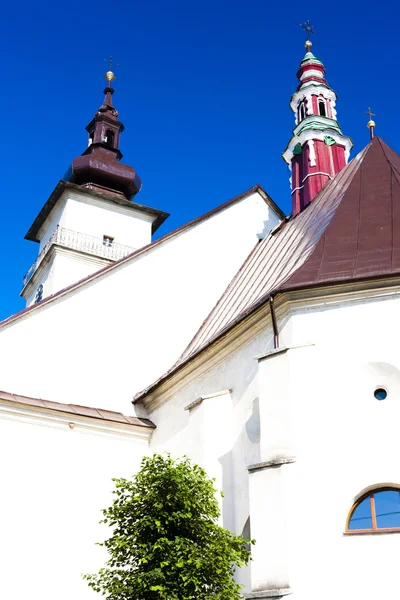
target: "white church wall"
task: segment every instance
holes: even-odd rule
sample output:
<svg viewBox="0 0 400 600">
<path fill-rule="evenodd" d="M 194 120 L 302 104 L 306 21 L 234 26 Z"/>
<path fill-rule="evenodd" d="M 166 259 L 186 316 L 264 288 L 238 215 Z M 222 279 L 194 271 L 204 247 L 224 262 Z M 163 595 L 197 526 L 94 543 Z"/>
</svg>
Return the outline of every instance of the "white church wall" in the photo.
<svg viewBox="0 0 400 600">
<path fill-rule="evenodd" d="M 72 192 L 68 190 L 63 193 L 56 207 L 49 216 L 39 231 L 39 235 L 41 239 L 40 252 L 58 225 L 67 229 L 102 239 L 104 235 L 113 237 L 116 243 L 122 244 L 135 249 L 151 243 L 151 224 L 154 217 L 110 202 L 100 200 L 83 193 Z"/>
<path fill-rule="evenodd" d="M 173 364 L 197 330 L 253 247 L 259 233 L 275 226 L 279 220 L 257 192 L 210 218 L 183 232 L 93 281 L 37 309 L 0 329 L 0 389 L 34 397 L 108 408 L 125 412 L 133 410 L 130 403 L 135 393 L 152 382 Z"/>
<path fill-rule="evenodd" d="M 66 231 L 60 234 L 60 242 L 68 246 L 72 244 L 73 248 L 58 248 L 56 252 L 47 252 L 39 266 L 23 291 L 27 307 L 34 303 L 38 286 L 43 285 L 43 299 L 97 271 L 111 262 L 93 253 L 86 253 L 84 249 L 93 248 L 93 238 L 98 239 L 96 248 L 103 250 L 103 235 L 112 238 L 115 245 L 121 245 L 120 253 L 114 256 L 118 258 L 150 243 L 153 217 L 111 202 L 102 201 L 88 195 L 66 190 L 38 232 L 39 241 L 38 254 L 43 251 L 58 227 Z"/>
<path fill-rule="evenodd" d="M 142 456 L 148 452 L 148 430 L 101 422 L 72 415 L 52 416 L 35 409 L 20 409 L 0 404 L 0 451 L 3 458 L 0 467 L 2 490 L 0 499 L 1 529 L 0 559 L 2 570 L 0 585 L 0 597 L 9 600 L 38 597 L 42 600 L 70 600 L 74 598 L 81 600 L 93 600 L 96 596 L 81 578 L 82 573 L 95 572 L 104 565 L 107 555 L 104 549 L 94 544 L 109 537 L 110 529 L 98 523 L 102 517 L 101 510 L 112 503 L 113 477 L 128 477 L 138 470 Z"/>
<path fill-rule="evenodd" d="M 70 285 L 85 278 L 91 274 L 99 270 L 112 262 L 93 255 L 90 255 L 70 250 L 58 246 L 51 249 L 49 253 L 43 261 L 34 277 L 29 283 L 24 291 L 27 307 L 34 303 L 39 285 L 43 285 L 43 299 Z"/>
<path fill-rule="evenodd" d="M 150 417 L 157 425 L 151 441 L 150 451 L 169 451 L 175 458 L 186 454 L 205 468 L 209 476 L 216 479 L 215 487 L 225 493 L 221 502 L 222 516 L 221 523 L 235 533 L 248 535 L 247 527 L 250 512 L 248 466 L 260 462 L 259 406 L 256 356 L 272 348 L 272 332 L 269 327 L 248 343 L 239 347 L 223 360 L 215 364 L 208 370 L 179 389 L 178 385 L 164 397 L 168 400 L 150 412 Z M 250 568 L 244 568 L 236 573 L 236 579 L 250 591 Z M 188 411 L 184 408 L 203 396 L 209 396 Z"/>
<path fill-rule="evenodd" d="M 397 559 L 400 542 L 400 534 L 345 534 L 346 518 L 355 498 L 370 487 L 385 484 L 400 485 L 399 465 L 400 445 L 398 426 L 400 418 L 400 363 L 398 347 L 400 297 L 377 294 L 375 298 L 298 310 L 292 318 L 293 346 L 310 343 L 315 345 L 288 351 L 290 382 L 291 421 L 296 462 L 285 466 L 287 474 L 284 503 L 287 517 L 289 582 L 296 599 L 329 600 L 339 597 L 372 600 L 379 596 L 395 600 L 400 581 Z M 380 402 L 375 399 L 374 392 L 380 386 L 388 391 L 387 399 Z"/>
<path fill-rule="evenodd" d="M 64 194 L 62 198 L 58 201 L 57 206 L 53 208 L 40 229 L 38 233 L 38 238 L 40 241 L 38 247 L 38 255 L 40 254 L 50 239 L 61 220 L 64 212 L 68 197 Z"/>
<path fill-rule="evenodd" d="M 151 451 L 169 450 L 174 456 L 187 454 L 204 466 L 226 495 L 222 503 L 224 526 L 241 533 L 251 510 L 251 535 L 258 540 L 251 569 L 242 569 L 237 577 L 250 591 L 250 570 L 254 590 L 271 589 L 291 590 L 295 600 L 332 600 L 340 595 L 346 599 L 361 597 L 371 600 L 382 594 L 394 600 L 398 587 L 397 553 L 400 534 L 349 535 L 345 533 L 347 515 L 356 497 L 375 484 L 400 485 L 398 462 L 400 443 L 397 431 L 400 418 L 400 366 L 396 332 L 400 297 L 388 297 L 378 292 L 367 299 L 349 299 L 296 308 L 280 327 L 281 340 L 292 349 L 257 364 L 255 357 L 272 349 L 271 331 L 266 330 L 216 365 L 211 362 L 209 370 L 180 388 L 178 383 L 165 394 L 166 401 L 151 412 L 151 417 L 158 426 L 151 443 Z M 248 472 L 248 466 L 275 458 L 289 459 L 283 465 Z M 210 397 L 188 411 L 184 407 L 203 396 L 212 395 L 222 390 L 232 390 L 220 396 Z M 387 400 L 380 402 L 373 397 L 377 386 L 388 390 Z M 258 419 L 258 403 L 262 423 Z"/>
</svg>

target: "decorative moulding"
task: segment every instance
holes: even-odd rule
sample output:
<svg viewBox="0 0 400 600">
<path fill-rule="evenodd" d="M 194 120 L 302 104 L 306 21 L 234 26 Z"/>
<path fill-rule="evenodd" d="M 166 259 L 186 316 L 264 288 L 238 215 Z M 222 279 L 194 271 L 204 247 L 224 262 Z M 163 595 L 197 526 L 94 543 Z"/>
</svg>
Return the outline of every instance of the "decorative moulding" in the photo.
<svg viewBox="0 0 400 600">
<path fill-rule="evenodd" d="M 267 461 L 250 465 L 247 468 L 250 473 L 256 471 L 265 470 L 263 469 L 279 467 L 284 464 L 290 464 L 296 462 L 296 459 L 293 457 L 277 457 L 277 458 Z"/>
<path fill-rule="evenodd" d="M 230 389 L 225 389 L 218 392 L 202 396 L 193 401 L 186 406 L 185 406 L 184 410 L 190 410 L 201 403 L 205 400 L 224 395 L 229 394 L 233 391 Z"/>
<path fill-rule="evenodd" d="M 271 600 L 281 598 L 286 595 L 290 595 L 292 592 L 291 588 L 277 588 L 275 589 L 259 591 L 249 593 L 244 596 L 246 600 L 254 600 L 258 599 L 261 600 L 266 599 Z"/>
</svg>

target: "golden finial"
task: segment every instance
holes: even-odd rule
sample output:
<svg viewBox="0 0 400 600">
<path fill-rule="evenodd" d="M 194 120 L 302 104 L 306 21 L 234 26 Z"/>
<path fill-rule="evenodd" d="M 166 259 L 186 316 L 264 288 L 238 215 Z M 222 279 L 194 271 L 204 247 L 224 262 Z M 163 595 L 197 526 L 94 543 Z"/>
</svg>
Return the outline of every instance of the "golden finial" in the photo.
<svg viewBox="0 0 400 600">
<path fill-rule="evenodd" d="M 305 45 L 307 52 L 310 52 L 310 50 L 312 46 L 312 42 L 309 40 L 308 39 L 305 43 Z"/>
<path fill-rule="evenodd" d="M 370 119 L 368 123 L 367 124 L 368 129 L 369 127 L 371 140 L 374 138 L 374 129 L 376 125 L 375 121 L 372 118 L 372 116 L 377 116 L 373 113 L 372 112 L 370 107 L 368 107 L 368 110 L 364 112 L 367 114 L 368 114 Z"/>
<path fill-rule="evenodd" d="M 112 56 L 111 55 L 109 59 L 103 59 L 107 62 L 109 62 L 110 66 L 110 70 L 107 71 L 104 77 L 105 77 L 108 82 L 108 87 L 112 87 L 111 86 L 112 81 L 116 79 L 116 76 L 112 70 L 113 64 L 115 64 L 113 60 Z"/>
</svg>

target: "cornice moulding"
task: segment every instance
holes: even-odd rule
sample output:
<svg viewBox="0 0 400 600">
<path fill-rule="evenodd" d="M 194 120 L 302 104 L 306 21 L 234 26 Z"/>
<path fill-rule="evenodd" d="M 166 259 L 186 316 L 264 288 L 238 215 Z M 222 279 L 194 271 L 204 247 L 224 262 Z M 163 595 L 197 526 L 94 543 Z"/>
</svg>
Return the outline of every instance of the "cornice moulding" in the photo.
<svg viewBox="0 0 400 600">
<path fill-rule="evenodd" d="M 19 421 L 28 424 L 36 425 L 64 430 L 65 432 L 90 434 L 99 435 L 103 437 L 109 437 L 130 438 L 147 443 L 151 440 L 153 429 L 149 430 L 139 426 L 121 424 L 113 422 L 109 422 L 88 417 L 55 411 L 50 409 L 29 407 L 21 403 L 10 402 L 0 397 L 0 418 L 15 421 Z"/>
</svg>

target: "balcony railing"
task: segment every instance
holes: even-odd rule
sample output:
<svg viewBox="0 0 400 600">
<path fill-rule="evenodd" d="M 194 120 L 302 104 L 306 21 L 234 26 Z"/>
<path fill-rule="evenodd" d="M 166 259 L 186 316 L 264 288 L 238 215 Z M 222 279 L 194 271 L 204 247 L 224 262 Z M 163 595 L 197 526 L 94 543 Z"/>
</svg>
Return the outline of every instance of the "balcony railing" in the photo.
<svg viewBox="0 0 400 600">
<path fill-rule="evenodd" d="M 134 248 L 116 243 L 110 238 L 99 238 L 64 228 L 58 226 L 48 241 L 43 248 L 38 257 L 23 278 L 23 286 L 25 287 L 43 260 L 52 245 L 57 245 L 104 258 L 113 261 L 120 259 L 134 251 Z"/>
</svg>

